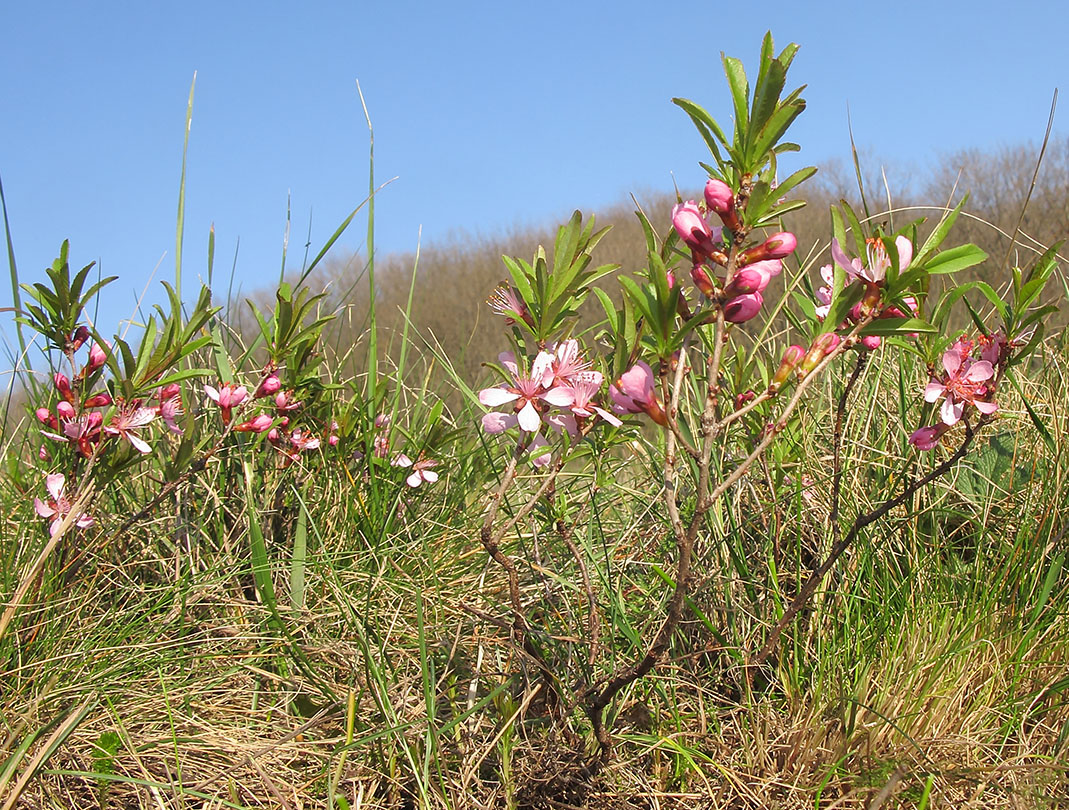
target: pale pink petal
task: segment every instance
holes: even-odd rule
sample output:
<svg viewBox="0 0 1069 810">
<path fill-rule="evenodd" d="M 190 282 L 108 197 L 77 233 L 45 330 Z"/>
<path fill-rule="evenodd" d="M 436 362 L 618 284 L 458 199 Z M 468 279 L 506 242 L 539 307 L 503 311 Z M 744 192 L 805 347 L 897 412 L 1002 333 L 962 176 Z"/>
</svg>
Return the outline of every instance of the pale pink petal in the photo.
<svg viewBox="0 0 1069 810">
<path fill-rule="evenodd" d="M 50 524 L 49 532 L 51 537 L 55 537 L 59 532 L 59 527 L 63 520 L 63 516 L 57 516 Z"/>
<path fill-rule="evenodd" d="M 413 462 L 408 456 L 402 453 L 391 461 L 392 466 L 408 467 L 412 466 Z"/>
<path fill-rule="evenodd" d="M 623 422 L 611 413 L 599 407 L 594 406 L 594 410 L 603 420 L 616 427 L 622 426 Z"/>
<path fill-rule="evenodd" d="M 574 401 L 574 393 L 570 388 L 563 386 L 558 386 L 542 394 L 540 398 L 552 405 L 559 407 L 566 407 L 571 405 Z"/>
<path fill-rule="evenodd" d="M 946 388 L 943 384 L 933 380 L 929 382 L 925 389 L 924 396 L 925 401 L 931 403 L 936 401 L 945 394 Z"/>
<path fill-rule="evenodd" d="M 951 349 L 943 354 L 942 361 L 944 368 L 951 377 L 955 377 L 960 369 L 962 362 L 962 356 L 958 351 Z"/>
<path fill-rule="evenodd" d="M 95 523 L 95 519 L 84 513 L 77 518 L 75 523 L 78 528 L 87 528 Z"/>
<path fill-rule="evenodd" d="M 996 403 L 979 400 L 974 400 L 973 403 L 980 412 L 984 414 L 991 414 L 998 410 L 998 406 Z"/>
<path fill-rule="evenodd" d="M 131 432 L 128 432 L 124 434 L 130 442 L 132 446 L 142 454 L 149 454 L 151 450 L 150 446 L 142 439 Z"/>
<path fill-rule="evenodd" d="M 535 431 L 540 427 L 541 420 L 538 412 L 529 400 L 517 415 L 519 425 L 523 430 L 531 432 Z"/>
<path fill-rule="evenodd" d="M 482 389 L 479 393 L 479 401 L 486 406 L 493 407 L 515 401 L 519 396 L 517 392 L 500 387 Z"/>
<path fill-rule="evenodd" d="M 898 252 L 899 264 L 899 271 L 902 272 L 908 267 L 912 259 L 913 253 L 913 249 L 912 242 L 906 237 L 902 235 L 895 238 L 895 244 Z"/>
<path fill-rule="evenodd" d="M 964 407 L 962 403 L 958 403 L 954 401 L 953 397 L 948 396 L 944 401 L 940 409 L 940 415 L 943 422 L 948 425 L 955 425 L 961 418 Z"/>
<path fill-rule="evenodd" d="M 205 385 L 204 389 L 208 397 L 214 402 L 218 403 L 220 399 L 220 394 L 217 389 L 210 385 Z"/>
<path fill-rule="evenodd" d="M 46 489 L 52 497 L 57 502 L 62 498 L 65 482 L 65 476 L 60 473 L 46 475 Z"/>
<path fill-rule="evenodd" d="M 517 425 L 518 423 L 515 413 L 489 412 L 482 417 L 481 423 L 484 430 L 489 433 L 494 434 L 500 433 Z"/>
<path fill-rule="evenodd" d="M 552 367 L 555 356 L 545 351 L 540 351 L 532 363 L 530 379 L 539 382 L 545 387 L 552 381 L 553 375 Z"/>
<path fill-rule="evenodd" d="M 511 352 L 504 352 L 499 354 L 498 359 L 501 364 L 515 377 L 517 377 L 519 373 L 518 366 L 516 362 L 514 354 Z"/>
<path fill-rule="evenodd" d="M 34 506 L 37 514 L 42 517 L 51 517 L 57 514 L 56 510 L 36 496 L 34 499 Z"/>
<path fill-rule="evenodd" d="M 425 481 L 429 483 L 433 483 L 437 481 L 439 477 L 438 473 L 432 470 L 426 470 L 426 469 L 422 471 L 422 476 Z"/>
<path fill-rule="evenodd" d="M 972 364 L 962 377 L 962 379 L 968 382 L 982 382 L 991 378 L 994 374 L 994 370 L 992 365 L 989 361 L 981 360 Z"/>
</svg>

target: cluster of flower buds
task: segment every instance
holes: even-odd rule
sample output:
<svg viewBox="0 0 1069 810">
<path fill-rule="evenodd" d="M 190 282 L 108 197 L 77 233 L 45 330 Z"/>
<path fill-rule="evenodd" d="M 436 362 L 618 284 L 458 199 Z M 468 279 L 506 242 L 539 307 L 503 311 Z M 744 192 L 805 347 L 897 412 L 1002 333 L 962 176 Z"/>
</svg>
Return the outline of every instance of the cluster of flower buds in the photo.
<svg viewBox="0 0 1069 810">
<path fill-rule="evenodd" d="M 72 445 L 79 455 L 88 458 L 102 438 L 103 414 L 98 409 L 109 407 L 113 404 L 112 396 L 105 391 L 92 394 L 87 391 L 91 384 L 91 378 L 104 366 L 107 356 L 104 348 L 96 342 L 90 346 L 87 361 L 72 379 L 60 372 L 53 374 L 53 384 L 58 395 L 55 412 L 44 406 L 35 410 L 36 418 L 49 430 L 42 430 L 42 434 L 51 440 Z M 72 336 L 68 343 L 71 354 L 81 348 L 89 336 L 88 328 L 81 326 Z M 43 459 L 48 456 L 47 450 L 42 446 L 40 454 Z"/>
<path fill-rule="evenodd" d="M 911 296 L 905 297 L 904 302 L 911 312 L 907 313 L 897 306 L 883 304 L 883 288 L 885 284 L 887 270 L 891 267 L 891 260 L 882 239 L 872 238 L 866 240 L 866 263 L 859 258 L 849 258 L 842 249 L 837 239 L 832 239 L 832 259 L 845 271 L 847 284 L 857 283 L 866 285 L 861 301 L 852 308 L 839 328 L 849 327 L 868 317 L 881 318 L 904 318 L 917 315 L 918 309 L 916 299 Z M 819 271 L 825 286 L 818 288 L 816 314 L 823 321 L 830 309 L 834 272 L 832 264 L 826 264 Z M 900 272 L 907 269 L 913 258 L 913 245 L 907 237 L 900 235 L 893 240 L 897 251 Z M 879 336 L 865 336 L 859 342 L 867 349 L 876 349 L 882 344 Z"/>
<path fill-rule="evenodd" d="M 618 418 L 598 404 L 597 397 L 605 378 L 601 373 L 590 368 L 589 362 L 582 357 L 576 339 L 561 341 L 552 351 L 541 350 L 531 362 L 529 370 L 522 370 L 511 352 L 500 354 L 499 360 L 510 376 L 510 380 L 500 386 L 483 389 L 479 394 L 479 401 L 490 408 L 509 404 L 511 410 L 504 412 L 489 412 L 482 418 L 482 426 L 487 432 L 495 434 L 517 427 L 530 436 L 530 448 L 539 448 L 547 445 L 542 432 L 543 422 L 556 432 L 566 431 L 573 436 L 579 435 L 589 420 L 599 419 L 615 426 L 623 424 Z M 548 461 L 548 454 L 542 454 L 539 459 Z"/>
<path fill-rule="evenodd" d="M 939 410 L 940 422 L 934 425 L 920 428 L 910 435 L 909 442 L 921 450 L 930 450 L 936 447 L 944 433 L 963 419 L 967 406 L 985 415 L 994 414 L 999 409 L 994 399 L 998 371 L 1009 359 L 1011 345 L 1000 332 L 993 336 L 983 338 L 975 343 L 964 337 L 959 338 L 942 356 L 943 373 L 937 374 L 933 371 L 924 391 L 925 402 L 934 403 L 943 400 Z M 980 348 L 978 359 L 972 356 L 975 348 Z"/>
<path fill-rule="evenodd" d="M 735 234 L 741 227 L 737 207 L 737 197 L 729 185 L 717 179 L 710 179 L 704 188 L 706 209 L 717 214 L 724 226 L 710 226 L 699 204 L 693 201 L 677 204 L 672 211 L 673 228 L 691 251 L 693 263 L 691 273 L 693 282 L 706 297 L 721 305 L 727 322 L 742 323 L 757 315 L 763 304 L 763 294 L 772 277 L 781 273 L 783 258 L 792 253 L 797 244 L 795 236 L 787 231 L 774 234 L 761 243 L 743 250 L 737 257 L 737 268 L 730 280 L 720 280 L 716 275 L 716 267 L 727 267 L 729 247 L 722 242 L 724 228 Z"/>
</svg>

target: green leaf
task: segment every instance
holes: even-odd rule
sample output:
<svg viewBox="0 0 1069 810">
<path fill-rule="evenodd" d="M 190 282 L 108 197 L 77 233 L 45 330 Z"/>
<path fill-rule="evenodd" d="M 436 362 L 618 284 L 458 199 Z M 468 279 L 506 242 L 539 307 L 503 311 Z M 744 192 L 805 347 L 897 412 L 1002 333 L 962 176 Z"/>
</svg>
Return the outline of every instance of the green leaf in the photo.
<svg viewBox="0 0 1069 810">
<path fill-rule="evenodd" d="M 965 244 L 941 252 L 932 257 L 923 268 L 930 274 L 950 274 L 980 264 L 988 258 L 987 254 L 974 244 Z"/>
<path fill-rule="evenodd" d="M 1030 403 L 1028 398 L 1024 393 L 1017 382 L 1013 374 L 1007 374 L 1006 377 L 1017 391 L 1033 425 L 1044 441 L 1051 453 L 1057 454 L 1058 450 L 1055 442 L 1049 431 L 1037 412 L 1034 409 Z"/>
<path fill-rule="evenodd" d="M 740 60 L 722 54 L 722 60 L 725 73 L 733 99 L 734 109 L 736 119 L 734 145 L 740 149 L 744 149 L 743 135 L 746 131 L 748 124 L 748 107 L 749 87 L 744 68 Z M 750 167 L 739 167 L 747 171 Z"/>
<path fill-rule="evenodd" d="M 969 196 L 967 193 L 955 208 L 943 216 L 937 226 L 925 241 L 914 258 L 914 264 L 922 265 L 946 238 L 967 201 Z"/>
<path fill-rule="evenodd" d="M 863 328 L 859 334 L 863 336 L 884 336 L 907 335 L 918 333 L 934 334 L 938 332 L 937 328 L 922 319 L 914 318 L 882 318 L 874 321 Z"/>
</svg>

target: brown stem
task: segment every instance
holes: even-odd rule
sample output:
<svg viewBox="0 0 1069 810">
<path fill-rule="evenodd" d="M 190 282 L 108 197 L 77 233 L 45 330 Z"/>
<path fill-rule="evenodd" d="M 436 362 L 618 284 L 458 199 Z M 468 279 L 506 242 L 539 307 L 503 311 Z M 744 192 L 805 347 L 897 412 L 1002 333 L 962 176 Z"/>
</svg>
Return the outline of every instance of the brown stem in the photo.
<svg viewBox="0 0 1069 810">
<path fill-rule="evenodd" d="M 774 652 L 782 632 L 813 596 L 820 582 L 839 558 L 856 538 L 860 531 L 906 501 L 917 491 L 946 473 L 966 454 L 975 436 L 975 430 L 966 422 L 966 435 L 962 443 L 954 453 L 924 477 L 911 483 L 896 497 L 884 502 L 881 506 L 856 518 L 847 534 L 834 545 L 824 562 L 814 570 L 781 618 L 772 629 L 768 639 L 751 663 L 751 667 L 760 666 Z M 978 421 L 977 430 L 985 424 L 988 420 L 985 415 Z"/>
</svg>

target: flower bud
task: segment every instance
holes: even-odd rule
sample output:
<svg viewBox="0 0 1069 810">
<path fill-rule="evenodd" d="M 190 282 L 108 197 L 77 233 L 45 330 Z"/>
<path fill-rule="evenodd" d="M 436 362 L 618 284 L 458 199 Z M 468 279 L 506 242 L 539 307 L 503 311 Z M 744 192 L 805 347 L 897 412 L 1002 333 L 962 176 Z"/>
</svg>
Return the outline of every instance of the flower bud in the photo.
<svg viewBox="0 0 1069 810">
<path fill-rule="evenodd" d="M 673 226 L 686 245 L 698 256 L 709 256 L 715 252 L 714 241 L 714 233 L 709 227 L 696 203 L 689 201 L 674 206 L 672 216 Z"/>
<path fill-rule="evenodd" d="M 262 380 L 254 394 L 254 398 L 259 398 L 274 395 L 281 387 L 281 382 L 277 374 L 271 373 Z"/>
<path fill-rule="evenodd" d="M 860 338 L 860 344 L 867 349 L 872 350 L 878 349 L 881 344 L 881 337 L 871 335 Z"/>
<path fill-rule="evenodd" d="M 824 333 L 817 337 L 802 362 L 799 371 L 800 377 L 804 378 L 829 354 L 839 345 L 841 339 L 836 333 Z"/>
<path fill-rule="evenodd" d="M 76 416 L 74 408 L 72 404 L 66 401 L 61 401 L 57 404 L 56 409 L 57 415 L 62 419 L 66 421 L 73 420 Z"/>
<path fill-rule="evenodd" d="M 704 191 L 705 200 L 709 208 L 719 214 L 734 210 L 735 206 L 734 193 L 730 186 L 718 179 L 712 178 L 707 181 Z"/>
<path fill-rule="evenodd" d="M 387 427 L 390 422 L 390 415 L 385 413 L 380 413 L 375 417 L 374 424 L 374 428 L 381 429 Z"/>
<path fill-rule="evenodd" d="M 36 409 L 35 414 L 37 419 L 43 424 L 54 430 L 58 429 L 58 422 L 56 418 L 48 408 L 41 407 Z"/>
<path fill-rule="evenodd" d="M 93 372 L 102 367 L 105 363 L 107 358 L 104 350 L 99 343 L 95 343 L 90 347 L 89 354 L 89 364 L 87 367 L 89 373 Z"/>
<path fill-rule="evenodd" d="M 329 436 L 328 441 L 329 446 L 334 447 L 339 443 L 339 437 L 333 434 Z"/>
<path fill-rule="evenodd" d="M 696 263 L 691 271 L 691 277 L 700 292 L 708 298 L 713 299 L 716 297 L 717 293 L 713 280 L 702 265 Z"/>
<path fill-rule="evenodd" d="M 103 415 L 98 411 L 91 411 L 86 416 L 87 433 L 100 427 L 103 421 Z"/>
<path fill-rule="evenodd" d="M 85 325 L 78 327 L 72 335 L 70 341 L 70 350 L 74 352 L 78 351 L 88 338 L 89 338 L 90 334 L 88 329 Z"/>
<path fill-rule="evenodd" d="M 756 395 L 753 390 L 748 390 L 737 395 L 735 399 L 735 409 L 738 410 L 741 408 L 747 403 L 755 399 Z"/>
<path fill-rule="evenodd" d="M 267 438 L 269 442 L 273 445 L 277 446 L 281 441 L 281 436 L 278 430 L 273 428 L 267 434 Z"/>
<path fill-rule="evenodd" d="M 727 301 L 723 306 L 725 320 L 732 323 L 741 323 L 749 320 L 758 314 L 763 303 L 763 298 L 760 292 L 754 292 L 737 296 Z"/>
<path fill-rule="evenodd" d="M 54 383 L 57 390 L 64 400 L 72 404 L 74 401 L 74 396 L 69 379 L 63 373 L 54 373 Z"/>
<path fill-rule="evenodd" d="M 806 354 L 806 350 L 800 345 L 795 344 L 790 346 L 785 351 L 781 363 L 772 380 L 772 386 L 774 390 L 779 388 L 789 377 L 792 372 L 804 358 Z"/>
<path fill-rule="evenodd" d="M 747 266 L 739 270 L 724 290 L 724 297 L 728 299 L 747 294 L 763 291 L 768 282 L 768 277 L 759 271 Z"/>
<path fill-rule="evenodd" d="M 274 420 L 270 415 L 264 414 L 260 414 L 254 418 L 234 427 L 234 431 L 239 432 L 249 432 L 262 433 L 270 429 Z"/>
<path fill-rule="evenodd" d="M 793 252 L 798 244 L 796 238 L 791 232 L 779 232 L 769 237 L 760 245 L 744 251 L 740 256 L 739 263 L 745 265 L 771 259 L 781 259 Z"/>
<path fill-rule="evenodd" d="M 87 398 L 83 404 L 85 408 L 105 407 L 111 405 L 113 401 L 111 395 L 105 392 Z"/>
</svg>

